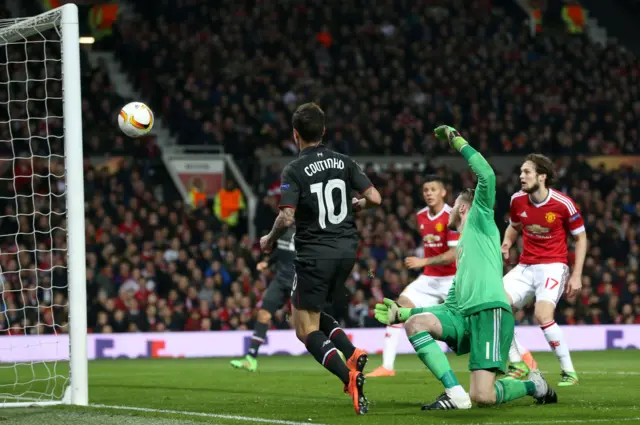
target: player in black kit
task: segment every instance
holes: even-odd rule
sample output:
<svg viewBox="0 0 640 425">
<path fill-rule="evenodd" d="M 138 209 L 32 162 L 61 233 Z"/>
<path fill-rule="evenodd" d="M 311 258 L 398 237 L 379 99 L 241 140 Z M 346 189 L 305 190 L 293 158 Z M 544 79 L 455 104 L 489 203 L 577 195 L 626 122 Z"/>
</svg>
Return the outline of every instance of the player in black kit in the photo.
<svg viewBox="0 0 640 425">
<path fill-rule="evenodd" d="M 259 347 L 264 343 L 271 319 L 278 309 L 282 308 L 290 296 L 292 289 L 295 273 L 294 269 L 295 247 L 294 243 L 295 227 L 290 227 L 277 241 L 277 249 L 273 252 L 268 261 L 262 261 L 257 266 L 258 271 L 262 272 L 267 268 L 277 263 L 277 271 L 273 280 L 269 285 L 262 300 L 262 304 L 257 314 L 257 319 L 249 348 L 245 358 L 231 361 L 231 366 L 240 369 L 245 369 L 252 372 L 256 371 L 258 364 L 257 359 Z"/>
<path fill-rule="evenodd" d="M 295 244 L 297 255 L 294 263 L 295 269 L 292 297 L 292 319 L 297 336 L 319 363 L 342 380 L 345 392 L 351 395 L 356 413 L 363 414 L 368 411 L 368 403 L 363 390 L 365 379 L 362 373 L 368 357 L 363 350 L 355 348 L 334 319 L 322 311 L 327 302 L 346 303 L 347 298 L 335 299 L 333 294 L 344 294 L 344 284 L 355 263 L 359 237 L 352 212 L 378 206 L 381 202 L 380 194 L 357 164 L 350 157 L 329 150 L 320 143 L 325 131 L 324 113 L 317 104 L 306 103 L 297 108 L 292 119 L 294 141 L 300 150 L 299 157 L 286 166 L 282 173 L 280 212 L 270 233 L 260 239 L 262 250 L 268 252 L 287 228 L 296 225 Z M 364 198 L 349 200 L 352 190 L 359 192 Z M 337 353 L 338 348 L 348 360 L 346 364 Z"/>
</svg>

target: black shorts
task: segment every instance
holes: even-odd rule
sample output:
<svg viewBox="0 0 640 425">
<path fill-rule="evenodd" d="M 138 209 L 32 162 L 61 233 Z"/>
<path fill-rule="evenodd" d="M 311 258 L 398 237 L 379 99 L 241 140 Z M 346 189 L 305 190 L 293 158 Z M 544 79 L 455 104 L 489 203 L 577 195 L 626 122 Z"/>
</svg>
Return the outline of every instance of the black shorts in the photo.
<svg viewBox="0 0 640 425">
<path fill-rule="evenodd" d="M 292 303 L 297 309 L 318 312 L 322 311 L 330 304 L 336 306 L 346 305 L 348 301 L 348 294 L 344 285 L 356 262 L 356 258 L 330 259 L 301 259 L 297 258 L 294 263 L 296 275 L 294 282 L 292 294 Z"/>
<path fill-rule="evenodd" d="M 261 308 L 274 315 L 276 311 L 282 308 L 291 295 L 295 273 L 293 265 L 283 265 L 281 264 L 274 278 L 267 288 L 263 297 Z"/>
</svg>

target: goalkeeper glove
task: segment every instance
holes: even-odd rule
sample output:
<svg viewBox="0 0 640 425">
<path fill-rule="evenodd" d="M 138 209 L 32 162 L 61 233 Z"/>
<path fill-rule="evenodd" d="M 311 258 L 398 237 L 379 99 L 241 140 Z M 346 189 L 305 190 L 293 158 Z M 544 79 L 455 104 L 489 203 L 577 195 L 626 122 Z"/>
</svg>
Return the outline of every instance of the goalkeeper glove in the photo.
<svg viewBox="0 0 640 425">
<path fill-rule="evenodd" d="M 392 325 L 404 322 L 411 316 L 411 308 L 403 308 L 396 302 L 388 298 L 384 298 L 383 303 L 379 303 L 375 305 L 374 316 L 378 321 L 386 325 Z"/>
<path fill-rule="evenodd" d="M 468 143 L 460 134 L 455 128 L 445 125 L 441 125 L 434 130 L 434 134 L 437 139 L 442 141 L 446 140 L 453 148 L 459 151 Z"/>
</svg>

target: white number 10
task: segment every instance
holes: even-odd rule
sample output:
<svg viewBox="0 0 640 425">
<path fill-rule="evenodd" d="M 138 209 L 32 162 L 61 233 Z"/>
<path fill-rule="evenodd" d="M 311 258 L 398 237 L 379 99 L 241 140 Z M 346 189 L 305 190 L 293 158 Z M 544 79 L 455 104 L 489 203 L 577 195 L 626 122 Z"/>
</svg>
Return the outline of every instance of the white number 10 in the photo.
<svg viewBox="0 0 640 425">
<path fill-rule="evenodd" d="M 340 179 L 333 179 L 328 181 L 323 191 L 323 183 L 321 182 L 310 185 L 310 189 L 312 193 L 316 194 L 318 201 L 319 214 L 318 221 L 321 229 L 326 229 L 326 218 L 332 224 L 339 224 L 347 217 L 347 207 L 346 186 L 344 181 Z M 340 190 L 341 203 L 340 208 L 340 212 L 337 216 L 335 213 L 335 206 L 333 200 L 333 192 L 334 188 Z"/>
</svg>

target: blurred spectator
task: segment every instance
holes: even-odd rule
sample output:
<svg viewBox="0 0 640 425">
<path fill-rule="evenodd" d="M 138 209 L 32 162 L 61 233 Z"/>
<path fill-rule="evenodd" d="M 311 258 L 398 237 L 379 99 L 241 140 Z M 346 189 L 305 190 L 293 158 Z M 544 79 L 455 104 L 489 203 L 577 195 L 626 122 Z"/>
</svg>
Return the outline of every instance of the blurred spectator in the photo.
<svg viewBox="0 0 640 425">
<path fill-rule="evenodd" d="M 240 212 L 246 208 L 244 197 L 240 189 L 236 187 L 235 183 L 232 179 L 228 178 L 226 180 L 226 187 L 222 189 L 215 195 L 213 209 L 217 219 L 232 228 L 237 226 L 240 218 Z"/>
</svg>

